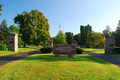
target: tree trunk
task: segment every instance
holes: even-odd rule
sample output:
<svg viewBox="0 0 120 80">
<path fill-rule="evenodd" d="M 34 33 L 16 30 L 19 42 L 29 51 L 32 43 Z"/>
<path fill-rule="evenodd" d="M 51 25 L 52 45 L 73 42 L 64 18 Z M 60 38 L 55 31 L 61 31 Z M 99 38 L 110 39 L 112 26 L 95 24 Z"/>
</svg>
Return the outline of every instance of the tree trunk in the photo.
<svg viewBox="0 0 120 80">
<path fill-rule="evenodd" d="M 26 42 L 24 40 L 23 45 L 23 47 L 26 47 Z"/>
</svg>

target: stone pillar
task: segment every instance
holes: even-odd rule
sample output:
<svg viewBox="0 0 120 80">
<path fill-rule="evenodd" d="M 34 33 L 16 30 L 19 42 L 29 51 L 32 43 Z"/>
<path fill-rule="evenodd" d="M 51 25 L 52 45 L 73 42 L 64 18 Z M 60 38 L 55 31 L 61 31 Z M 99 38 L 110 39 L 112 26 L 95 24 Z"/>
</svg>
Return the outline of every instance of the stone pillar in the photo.
<svg viewBox="0 0 120 80">
<path fill-rule="evenodd" d="M 109 36 L 106 38 L 105 45 L 105 54 L 114 54 L 115 52 L 115 37 L 113 36 Z"/>
<path fill-rule="evenodd" d="M 75 40 L 73 40 L 72 45 L 74 45 L 78 46 L 78 42 Z"/>
<path fill-rule="evenodd" d="M 17 52 L 18 50 L 18 34 L 13 32 L 11 33 L 9 33 L 8 44 L 8 50 Z"/>
<path fill-rule="evenodd" d="M 52 40 L 48 40 L 47 43 L 47 45 L 49 45 L 53 46 L 53 41 Z"/>
</svg>

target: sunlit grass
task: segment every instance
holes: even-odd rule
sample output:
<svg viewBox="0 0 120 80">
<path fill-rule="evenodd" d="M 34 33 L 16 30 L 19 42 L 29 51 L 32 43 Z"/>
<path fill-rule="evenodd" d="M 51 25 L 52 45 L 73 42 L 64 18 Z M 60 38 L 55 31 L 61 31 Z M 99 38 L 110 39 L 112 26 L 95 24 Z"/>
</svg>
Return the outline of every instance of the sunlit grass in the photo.
<svg viewBox="0 0 120 80">
<path fill-rule="evenodd" d="M 0 67 L 0 80 L 67 80 L 65 79 L 70 80 L 119 80 L 120 78 L 120 69 L 119 67 L 108 62 L 99 58 L 94 57 L 87 54 L 75 55 L 75 57 L 73 58 L 69 58 L 68 56 L 54 57 L 55 56 L 51 53 L 52 54 L 36 54 L 20 60 L 12 62 Z"/>
<path fill-rule="evenodd" d="M 119 53 L 113 54 L 105 54 L 105 53 L 104 49 L 100 49 L 92 48 L 83 48 L 84 51 L 89 51 L 94 53 L 103 54 L 107 55 L 120 57 L 120 53 L 118 54 Z"/>
<path fill-rule="evenodd" d="M 36 49 L 40 49 L 41 47 L 42 46 L 36 47 L 38 46 L 27 46 L 26 48 L 22 47 L 20 47 L 18 48 L 18 52 L 11 51 L 5 50 L 0 50 L 0 56 L 6 55 L 13 54 L 21 52 L 31 51 Z"/>
<path fill-rule="evenodd" d="M 84 51 L 88 51 L 100 54 L 104 54 L 104 49 L 100 49 L 92 48 L 83 48 Z"/>
</svg>

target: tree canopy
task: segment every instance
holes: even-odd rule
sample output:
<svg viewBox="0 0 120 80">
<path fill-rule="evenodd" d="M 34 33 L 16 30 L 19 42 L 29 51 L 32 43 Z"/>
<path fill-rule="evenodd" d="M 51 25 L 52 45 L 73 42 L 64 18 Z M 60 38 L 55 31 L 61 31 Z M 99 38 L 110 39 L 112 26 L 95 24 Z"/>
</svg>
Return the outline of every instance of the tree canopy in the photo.
<svg viewBox="0 0 120 80">
<path fill-rule="evenodd" d="M 81 25 L 80 27 L 81 37 L 81 45 L 84 45 L 82 46 L 86 45 L 86 41 L 87 42 L 89 38 L 89 34 L 91 33 L 92 29 L 93 28 L 89 25 L 86 25 L 86 26 Z"/>
<path fill-rule="evenodd" d="M 46 19 L 46 17 L 42 14 L 44 13 L 39 12 L 36 8 L 36 10 L 33 9 L 32 11 L 28 13 L 27 11 L 23 11 L 23 13 L 21 14 L 16 14 L 18 15 L 14 18 L 14 22 L 18 24 L 19 24 L 20 28 L 20 32 L 22 35 L 22 39 L 24 42 L 24 47 L 26 47 L 25 43 L 26 45 L 26 43 L 30 43 L 30 41 L 33 41 L 35 45 L 36 44 L 41 44 L 39 43 L 43 44 L 46 44 L 47 43 L 47 39 L 48 41 L 50 37 L 49 30 L 49 26 L 48 19 Z"/>
<path fill-rule="evenodd" d="M 2 20 L 4 21 L 0 24 L 0 27 L 2 27 L 2 30 L 0 32 L 0 43 L 3 44 L 8 44 L 8 31 L 7 24 L 6 20 Z"/>
<path fill-rule="evenodd" d="M 64 34 L 62 30 L 59 30 L 59 31 L 56 37 L 53 37 L 53 43 L 56 44 L 67 44 L 66 39 L 66 34 Z"/>
<path fill-rule="evenodd" d="M 4 5 L 0 4 L 0 11 L 2 11 L 2 6 Z M 2 15 L 0 12 L 0 17 Z"/>
<path fill-rule="evenodd" d="M 67 32 L 65 33 L 66 35 L 66 41 L 68 44 L 72 44 L 74 37 L 73 33 L 71 32 Z"/>
</svg>

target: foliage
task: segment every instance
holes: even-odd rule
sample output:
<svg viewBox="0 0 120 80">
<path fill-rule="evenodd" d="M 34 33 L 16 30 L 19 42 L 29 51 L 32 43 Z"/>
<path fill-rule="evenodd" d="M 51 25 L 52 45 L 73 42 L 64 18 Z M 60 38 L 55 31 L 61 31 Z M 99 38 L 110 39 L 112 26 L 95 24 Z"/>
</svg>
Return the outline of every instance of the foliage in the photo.
<svg viewBox="0 0 120 80">
<path fill-rule="evenodd" d="M 5 44 L 0 44 L 0 50 L 6 50 L 7 49 L 7 45 Z"/>
<path fill-rule="evenodd" d="M 84 51 L 82 48 L 78 47 L 76 47 L 76 54 L 83 54 L 83 50 Z"/>
<path fill-rule="evenodd" d="M 53 39 L 53 43 L 56 44 L 67 44 L 66 39 L 66 34 L 64 34 L 62 30 L 60 30 L 55 38 L 54 36 Z"/>
<path fill-rule="evenodd" d="M 1 39 L 0 40 L 0 44 L 8 44 L 8 31 L 7 24 L 6 20 L 3 20 L 3 21 L 0 25 L 2 28 L 1 32 L 0 30 L 0 35 Z"/>
<path fill-rule="evenodd" d="M 83 44 L 81 42 L 81 34 L 79 33 L 75 35 L 74 36 L 74 41 L 75 39 L 78 43 L 78 45 L 79 45 Z"/>
<path fill-rule="evenodd" d="M 118 55 L 119 52 L 120 55 L 120 47 L 115 47 L 115 51 Z"/>
<path fill-rule="evenodd" d="M 82 46 L 86 45 L 86 41 L 87 42 L 89 38 L 89 34 L 91 33 L 92 29 L 93 28 L 89 25 L 87 25 L 85 26 L 81 25 L 80 27 L 81 37 L 81 42 L 82 44 L 80 45 L 84 45 Z"/>
<path fill-rule="evenodd" d="M 105 38 L 104 40 L 101 33 L 93 32 L 91 32 L 89 36 L 89 41 L 88 39 L 87 44 L 92 45 L 95 47 L 96 46 L 100 46 L 98 47 L 103 46 L 104 46 L 105 42 Z"/>
<path fill-rule="evenodd" d="M 19 30 L 20 30 L 19 26 L 17 26 L 11 25 L 9 28 L 9 32 L 14 32 L 18 34 L 18 44 L 22 44 L 22 38 L 21 40 L 22 34 L 20 34 Z"/>
<path fill-rule="evenodd" d="M 2 11 L 2 6 L 4 5 L 0 4 L 0 11 Z M 0 12 L 0 17 L 2 15 Z"/>
<path fill-rule="evenodd" d="M 65 33 L 66 35 L 66 41 L 68 44 L 72 44 L 74 37 L 72 32 L 67 32 Z"/>
<path fill-rule="evenodd" d="M 53 46 L 47 46 L 45 47 L 40 49 L 41 52 L 44 53 L 52 53 L 53 51 Z"/>
<path fill-rule="evenodd" d="M 116 30 L 116 31 L 111 32 L 111 35 L 115 36 L 115 46 L 118 47 L 120 46 L 120 41 L 119 43 L 120 39 L 120 20 L 119 20 Z"/>
<path fill-rule="evenodd" d="M 22 34 L 22 39 L 24 42 L 24 47 L 26 47 L 25 43 L 26 45 L 26 43 L 30 43 L 31 40 L 33 40 L 31 41 L 35 43 L 33 44 L 40 44 L 41 41 L 42 44 L 46 44 L 47 43 L 47 39 L 48 41 L 50 37 L 49 30 L 48 18 L 47 20 L 44 15 L 42 14 L 44 13 L 42 13 L 37 10 L 33 10 L 29 13 L 26 11 L 25 11 L 21 14 L 16 14 L 18 15 L 14 18 L 14 22 L 20 25 L 20 34 Z"/>
</svg>

